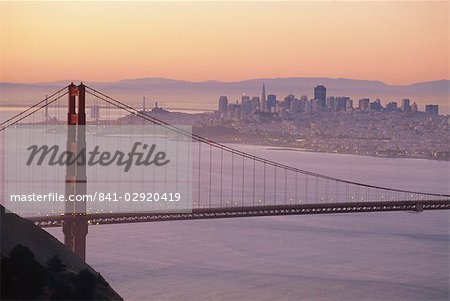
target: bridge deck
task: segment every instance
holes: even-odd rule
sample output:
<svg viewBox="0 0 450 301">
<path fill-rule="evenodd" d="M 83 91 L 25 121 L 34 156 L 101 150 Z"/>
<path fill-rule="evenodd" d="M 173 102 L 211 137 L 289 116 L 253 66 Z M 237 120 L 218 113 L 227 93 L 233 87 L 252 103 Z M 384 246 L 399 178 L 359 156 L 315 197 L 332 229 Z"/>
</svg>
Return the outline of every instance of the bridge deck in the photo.
<svg viewBox="0 0 450 301">
<path fill-rule="evenodd" d="M 439 210 L 450 209 L 450 200 L 427 200 L 423 201 L 400 201 L 378 202 L 354 202 L 338 203 L 316 204 L 301 204 L 247 207 L 204 208 L 194 208 L 192 212 L 172 213 L 123 213 L 119 214 L 99 213 L 86 215 L 90 225 L 101 224 L 131 223 L 142 222 L 206 219 L 219 218 L 232 218 L 241 217 L 264 216 L 294 215 L 309 214 L 351 213 L 362 212 L 404 211 L 413 211 L 420 212 L 424 210 Z M 42 227 L 57 227 L 62 225 L 64 216 L 43 216 L 27 218 Z"/>
</svg>

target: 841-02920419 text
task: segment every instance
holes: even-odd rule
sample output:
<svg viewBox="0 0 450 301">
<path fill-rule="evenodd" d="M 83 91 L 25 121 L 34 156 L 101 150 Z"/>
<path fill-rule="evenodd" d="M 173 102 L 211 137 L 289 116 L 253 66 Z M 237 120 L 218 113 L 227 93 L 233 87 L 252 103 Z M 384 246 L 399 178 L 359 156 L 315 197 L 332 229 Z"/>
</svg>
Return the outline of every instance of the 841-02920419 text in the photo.
<svg viewBox="0 0 450 301">
<path fill-rule="evenodd" d="M 123 195 L 118 193 L 98 193 L 98 201 L 118 201 L 123 200 L 129 202 L 129 201 L 140 202 L 145 202 L 143 201 L 152 202 L 177 202 L 181 200 L 181 194 L 177 192 L 173 193 L 173 192 L 166 193 L 166 192 L 162 193 L 154 192 L 156 193 L 147 192 L 143 192 L 139 193 L 136 192 L 132 193 L 124 193 Z"/>
</svg>

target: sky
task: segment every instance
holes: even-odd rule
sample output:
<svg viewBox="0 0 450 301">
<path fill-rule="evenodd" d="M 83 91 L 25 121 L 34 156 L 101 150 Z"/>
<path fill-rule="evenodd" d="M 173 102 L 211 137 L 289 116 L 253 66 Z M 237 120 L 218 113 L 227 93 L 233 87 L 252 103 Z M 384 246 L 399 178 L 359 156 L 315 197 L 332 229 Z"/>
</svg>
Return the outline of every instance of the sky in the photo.
<svg viewBox="0 0 450 301">
<path fill-rule="evenodd" d="M 383 81 L 390 84 L 405 84 L 449 78 L 449 26 L 448 21 L 449 1 L 429 2 L 393 1 L 371 2 L 342 1 L 336 2 L 144 2 L 0 2 L 0 82 L 37 82 L 76 79 L 88 81 L 113 81 L 129 78 L 160 77 L 196 81 L 210 80 L 235 81 L 252 78 L 277 77 L 337 77 Z"/>
</svg>

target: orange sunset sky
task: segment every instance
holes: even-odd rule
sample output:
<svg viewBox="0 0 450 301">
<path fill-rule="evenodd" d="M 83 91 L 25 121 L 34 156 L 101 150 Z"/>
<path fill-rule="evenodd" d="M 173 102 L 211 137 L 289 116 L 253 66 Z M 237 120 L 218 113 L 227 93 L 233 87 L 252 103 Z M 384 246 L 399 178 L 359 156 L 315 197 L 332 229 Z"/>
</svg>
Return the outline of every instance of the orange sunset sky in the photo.
<svg viewBox="0 0 450 301">
<path fill-rule="evenodd" d="M 383 81 L 390 84 L 404 84 L 448 78 L 449 2 L 373 2 L 302 2 L 94 2 L 0 2 L 0 82 L 32 82 L 77 79 L 92 81 L 110 81 L 128 78 L 159 77 L 197 81 L 206 80 L 236 81 L 249 78 L 302 76 L 307 77 L 340 77 Z"/>
</svg>

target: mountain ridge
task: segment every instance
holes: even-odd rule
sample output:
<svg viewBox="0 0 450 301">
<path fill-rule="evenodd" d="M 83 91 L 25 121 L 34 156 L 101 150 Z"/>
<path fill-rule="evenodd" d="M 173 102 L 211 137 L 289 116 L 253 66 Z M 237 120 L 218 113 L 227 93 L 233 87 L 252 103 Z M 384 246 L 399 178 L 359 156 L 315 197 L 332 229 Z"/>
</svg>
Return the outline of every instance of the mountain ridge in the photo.
<svg viewBox="0 0 450 301">
<path fill-rule="evenodd" d="M 85 81 L 94 84 L 110 84 L 133 83 L 148 81 L 159 83 L 169 82 L 174 83 L 205 84 L 213 83 L 214 84 L 234 84 L 261 81 L 297 80 L 334 81 L 344 81 L 358 83 L 368 83 L 379 84 L 391 87 L 407 87 L 421 85 L 441 83 L 445 83 L 449 84 L 450 80 L 446 79 L 432 80 L 419 82 L 415 82 L 408 84 L 391 84 L 378 80 L 372 80 L 338 77 L 273 77 L 251 78 L 247 79 L 230 81 L 212 80 L 193 81 L 180 79 L 175 79 L 163 77 L 139 77 L 137 78 L 129 78 L 111 81 Z M 67 84 L 71 82 L 78 83 L 83 81 L 79 79 L 71 79 L 69 80 L 62 80 L 38 82 L 7 82 L 9 81 L 0 82 L 0 85 L 46 85 Z"/>
</svg>

